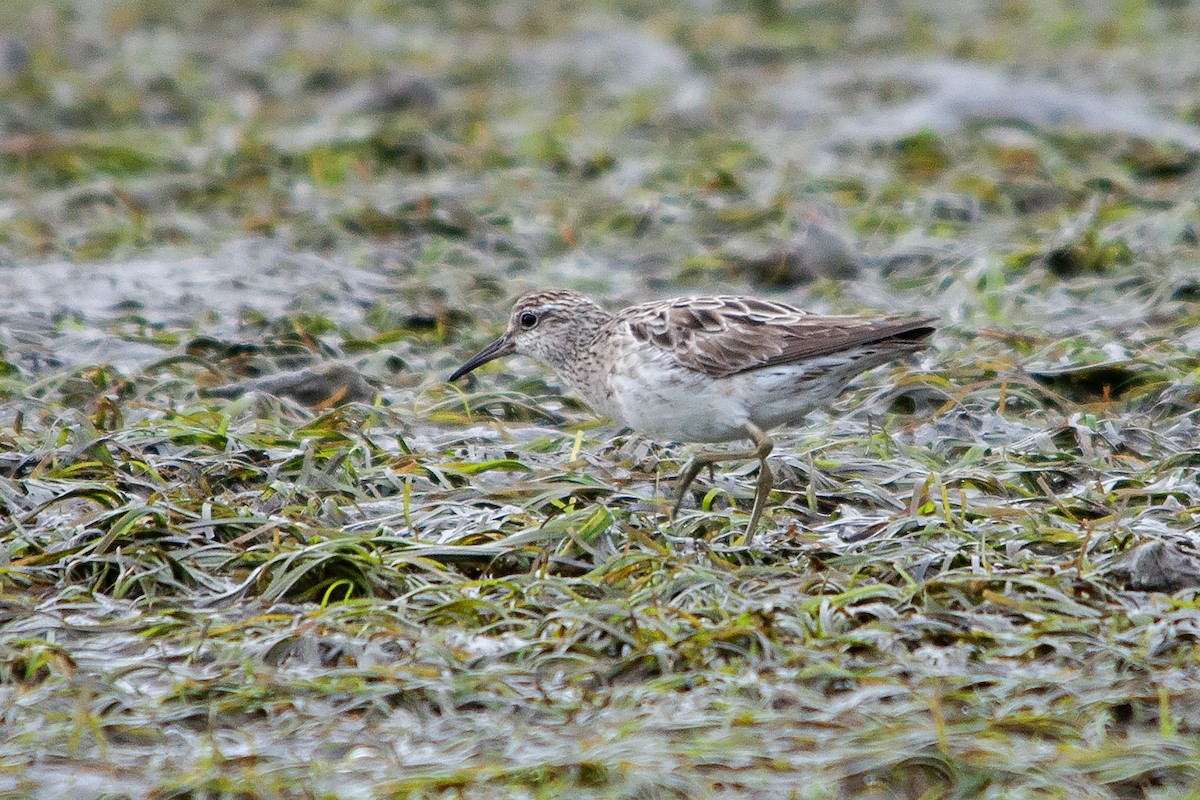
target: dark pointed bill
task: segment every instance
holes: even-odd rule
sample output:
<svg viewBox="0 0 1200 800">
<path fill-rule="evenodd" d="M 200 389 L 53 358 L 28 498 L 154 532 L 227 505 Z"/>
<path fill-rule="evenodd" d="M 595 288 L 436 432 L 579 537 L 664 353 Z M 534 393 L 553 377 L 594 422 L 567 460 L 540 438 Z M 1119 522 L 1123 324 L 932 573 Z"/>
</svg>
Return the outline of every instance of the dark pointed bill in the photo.
<svg viewBox="0 0 1200 800">
<path fill-rule="evenodd" d="M 512 354 L 515 350 L 514 344 L 507 333 L 469 359 L 446 380 L 452 382 L 471 372 L 478 367 L 490 361 Z"/>
</svg>

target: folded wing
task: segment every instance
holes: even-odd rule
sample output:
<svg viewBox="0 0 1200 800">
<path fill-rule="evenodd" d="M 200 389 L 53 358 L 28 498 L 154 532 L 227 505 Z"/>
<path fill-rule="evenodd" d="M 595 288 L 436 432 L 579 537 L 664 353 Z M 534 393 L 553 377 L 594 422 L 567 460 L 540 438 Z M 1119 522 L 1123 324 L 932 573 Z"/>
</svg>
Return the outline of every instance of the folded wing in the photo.
<svg viewBox="0 0 1200 800">
<path fill-rule="evenodd" d="M 903 318 L 814 315 L 781 303 L 753 298 L 720 296 L 682 299 L 666 304 L 656 303 L 628 309 L 625 315 L 632 336 L 669 352 L 680 364 L 714 377 L 727 377 L 741 372 L 843 353 L 862 348 L 894 350 L 897 355 L 921 349 L 934 330 L 935 318 Z"/>
</svg>

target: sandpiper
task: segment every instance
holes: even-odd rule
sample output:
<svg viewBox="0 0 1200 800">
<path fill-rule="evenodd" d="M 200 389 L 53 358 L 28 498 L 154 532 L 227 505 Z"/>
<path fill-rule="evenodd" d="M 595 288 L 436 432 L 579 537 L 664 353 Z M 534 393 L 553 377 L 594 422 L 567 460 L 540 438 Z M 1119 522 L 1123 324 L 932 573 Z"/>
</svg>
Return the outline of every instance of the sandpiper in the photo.
<svg viewBox="0 0 1200 800">
<path fill-rule="evenodd" d="M 767 430 L 799 421 L 815 408 L 830 403 L 858 373 L 922 348 L 934 329 L 935 318 L 816 315 L 775 301 L 736 296 L 693 297 L 649 302 L 611 313 L 580 293 L 563 289 L 528 293 L 515 302 L 505 334 L 464 363 L 448 380 L 452 382 L 491 360 L 512 354 L 528 355 L 552 367 L 569 390 L 597 412 L 657 440 L 710 443 L 749 439 L 755 446 L 749 450 L 697 452 L 681 471 L 673 513 L 677 513 L 688 488 L 703 466 L 725 460 L 756 458 L 762 463 L 744 543 L 750 545 L 774 480 L 766 459 L 775 445 Z"/>
</svg>

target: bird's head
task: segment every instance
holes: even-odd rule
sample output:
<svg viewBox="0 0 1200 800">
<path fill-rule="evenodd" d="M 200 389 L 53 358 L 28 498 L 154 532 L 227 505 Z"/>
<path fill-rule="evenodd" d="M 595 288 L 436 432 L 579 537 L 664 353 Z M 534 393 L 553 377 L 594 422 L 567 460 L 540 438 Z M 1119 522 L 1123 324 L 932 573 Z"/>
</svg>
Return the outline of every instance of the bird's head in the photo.
<svg viewBox="0 0 1200 800">
<path fill-rule="evenodd" d="M 529 293 L 518 299 L 512 309 L 506 331 L 502 336 L 469 359 L 447 379 L 452 382 L 490 361 L 512 354 L 527 355 L 557 368 L 577 355 L 578 349 L 591 341 L 597 328 L 609 318 L 609 314 L 587 297 L 577 292 L 566 290 L 552 290 Z"/>
</svg>

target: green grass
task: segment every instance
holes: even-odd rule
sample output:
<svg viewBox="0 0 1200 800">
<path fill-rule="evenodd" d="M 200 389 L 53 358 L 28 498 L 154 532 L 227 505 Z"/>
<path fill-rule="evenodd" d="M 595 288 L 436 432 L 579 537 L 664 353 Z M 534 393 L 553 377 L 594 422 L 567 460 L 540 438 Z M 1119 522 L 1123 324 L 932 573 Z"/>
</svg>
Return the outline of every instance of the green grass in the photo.
<svg viewBox="0 0 1200 800">
<path fill-rule="evenodd" d="M 1188 798 L 1200 782 L 1196 589 L 1140 591 L 1146 544 L 1197 559 L 1197 408 L 1198 162 L 1189 148 L 1116 134 L 979 123 L 882 144 L 822 141 L 821 119 L 771 139 L 785 113 L 771 92 L 790 70 L 878 60 L 968 58 L 1087 85 L 1095 71 L 1193 124 L 1195 12 L 1168 4 L 1124 4 L 1106 15 L 1060 4 L 1003 4 L 970 25 L 939 5 L 883 16 L 850 4 L 727 3 L 711 13 L 676 4 L 610 3 L 604 18 L 571 5 L 339 2 L 62 3 L 7 3 L 0 22 L 27 46 L 28 66 L 0 78 L 0 409 L 0 797 L 473 798 Z M 501 327 L 513 295 L 541 284 L 576 286 L 613 305 L 677 292 L 766 291 L 817 310 L 938 313 L 942 327 L 926 355 L 865 375 L 836 407 L 778 438 L 775 492 L 753 551 L 737 547 L 753 494 L 753 464 L 723 464 L 670 523 L 673 479 L 690 450 L 598 423 L 527 361 L 488 366 L 460 387 L 441 380 Z M 217 400 L 213 388 L 343 361 L 379 390 L 374 401 L 303 404 L 262 393 Z M 854 242 L 857 277 L 806 282 L 775 270 L 767 289 L 737 266 L 803 250 L 812 220 Z M 660 61 L 595 62 L 578 26 L 661 43 Z M 691 79 L 703 81 L 700 111 L 677 93 Z M 875 89 L 885 105 L 910 91 L 898 81 Z M 581 57 L 575 68 L 541 74 L 566 53 Z"/>
</svg>

